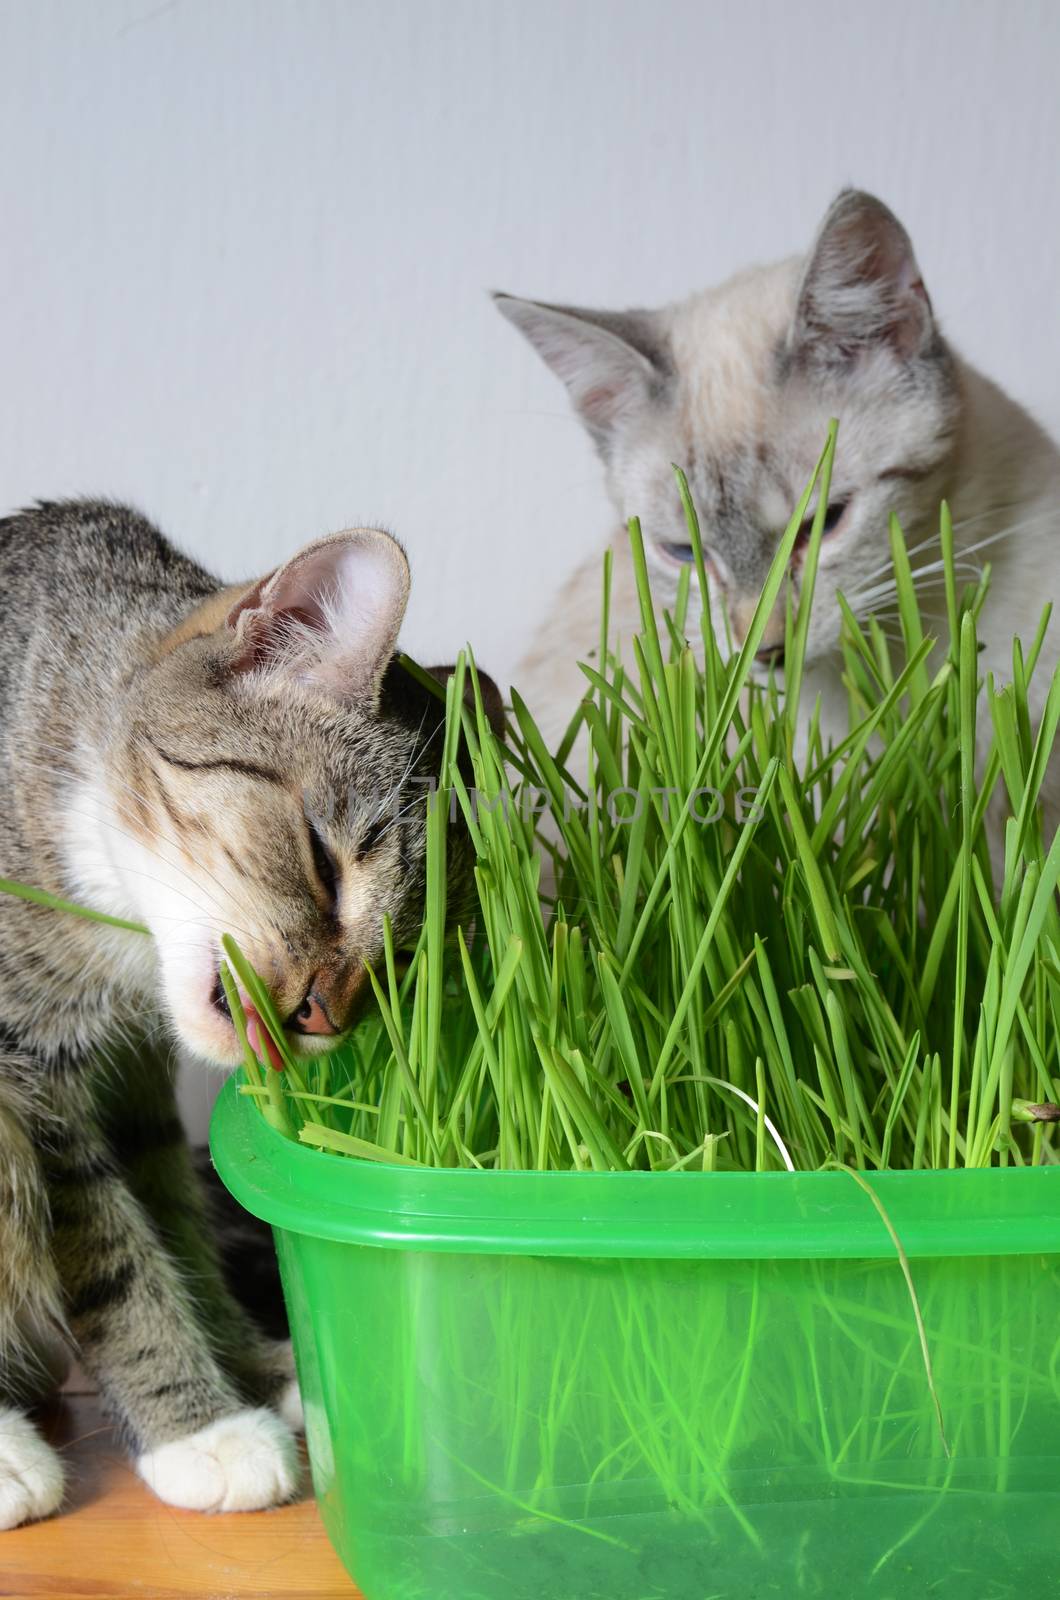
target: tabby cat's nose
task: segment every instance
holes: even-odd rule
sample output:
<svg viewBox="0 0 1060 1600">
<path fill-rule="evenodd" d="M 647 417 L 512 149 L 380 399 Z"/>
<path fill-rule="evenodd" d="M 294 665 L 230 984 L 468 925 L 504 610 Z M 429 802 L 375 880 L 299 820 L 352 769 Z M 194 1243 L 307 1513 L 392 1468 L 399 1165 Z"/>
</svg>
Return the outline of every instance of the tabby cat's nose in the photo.
<svg viewBox="0 0 1060 1600">
<path fill-rule="evenodd" d="M 323 1002 L 315 990 L 311 990 L 298 1008 L 289 1018 L 287 1026 L 294 1032 L 306 1035 L 335 1035 L 340 1031 L 332 1021 Z"/>
</svg>

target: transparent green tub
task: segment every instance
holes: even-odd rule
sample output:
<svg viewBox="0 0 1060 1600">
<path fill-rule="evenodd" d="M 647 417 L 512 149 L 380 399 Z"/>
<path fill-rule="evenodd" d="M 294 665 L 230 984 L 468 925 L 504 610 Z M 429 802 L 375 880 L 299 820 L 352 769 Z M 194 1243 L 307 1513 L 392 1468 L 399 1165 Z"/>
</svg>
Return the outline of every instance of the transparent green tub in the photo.
<svg viewBox="0 0 1060 1600">
<path fill-rule="evenodd" d="M 286 1142 L 229 1083 L 211 1126 L 214 1162 L 236 1198 L 274 1226 L 305 1404 L 313 1481 L 330 1539 L 369 1600 L 756 1600 L 810 1596 L 899 1600 L 1044 1600 L 1059 1593 L 1057 1514 L 1060 1509 L 1060 1169 L 882 1174 L 871 1179 L 906 1247 L 920 1300 L 950 1455 L 945 1452 L 907 1288 L 892 1243 L 870 1199 L 848 1175 L 618 1175 L 437 1172 L 355 1163 Z"/>
</svg>

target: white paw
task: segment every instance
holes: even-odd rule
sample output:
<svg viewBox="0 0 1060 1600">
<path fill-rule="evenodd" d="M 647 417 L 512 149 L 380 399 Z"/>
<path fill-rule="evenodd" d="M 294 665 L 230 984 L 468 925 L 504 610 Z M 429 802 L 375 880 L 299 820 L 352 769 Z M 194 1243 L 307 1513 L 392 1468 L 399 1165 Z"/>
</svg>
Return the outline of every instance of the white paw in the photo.
<svg viewBox="0 0 1060 1600">
<path fill-rule="evenodd" d="M 0 1408 L 0 1530 L 10 1529 L 24 1522 L 48 1516 L 58 1508 L 63 1497 L 64 1475 L 59 1457 L 41 1438 L 30 1421 L 18 1411 Z"/>
<path fill-rule="evenodd" d="M 137 1470 L 158 1498 L 174 1506 L 199 1511 L 245 1511 L 263 1509 L 285 1502 L 297 1492 L 300 1476 L 297 1446 L 289 1429 L 275 1413 L 263 1407 L 236 1412 L 184 1438 L 163 1445 L 138 1457 Z"/>
<path fill-rule="evenodd" d="M 305 1429 L 304 1409 L 297 1379 L 293 1377 L 285 1386 L 278 1400 L 277 1409 L 281 1418 L 294 1432 L 303 1433 Z"/>
</svg>

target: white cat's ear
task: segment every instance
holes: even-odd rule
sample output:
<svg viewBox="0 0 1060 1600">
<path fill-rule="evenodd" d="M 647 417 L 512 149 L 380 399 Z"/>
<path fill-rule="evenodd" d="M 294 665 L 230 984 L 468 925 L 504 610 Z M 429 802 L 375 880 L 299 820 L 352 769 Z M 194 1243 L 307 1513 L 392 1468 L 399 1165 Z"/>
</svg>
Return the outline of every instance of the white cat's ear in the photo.
<svg viewBox="0 0 1060 1600">
<path fill-rule="evenodd" d="M 282 673 L 317 686 L 341 700 L 376 700 L 382 675 L 393 652 L 408 600 L 410 577 L 407 560 L 397 540 L 381 530 L 359 527 L 313 542 L 285 564 L 250 587 L 231 608 L 225 622 L 236 638 L 232 670 L 238 673 L 258 671 Z"/>
<path fill-rule="evenodd" d="M 546 304 L 498 293 L 493 296 L 498 308 L 525 336 L 567 388 L 575 408 L 599 447 L 606 453 L 612 434 L 626 423 L 637 420 L 663 393 L 671 374 L 668 340 L 662 314 L 642 311 L 610 313 Z"/>
<path fill-rule="evenodd" d="M 888 343 L 903 359 L 917 356 L 930 344 L 935 332 L 931 306 L 907 231 L 883 202 L 862 191 L 844 190 L 830 207 L 810 252 L 799 289 L 791 336 L 792 347 L 818 353 L 826 359 L 849 359 L 875 346 Z"/>
</svg>

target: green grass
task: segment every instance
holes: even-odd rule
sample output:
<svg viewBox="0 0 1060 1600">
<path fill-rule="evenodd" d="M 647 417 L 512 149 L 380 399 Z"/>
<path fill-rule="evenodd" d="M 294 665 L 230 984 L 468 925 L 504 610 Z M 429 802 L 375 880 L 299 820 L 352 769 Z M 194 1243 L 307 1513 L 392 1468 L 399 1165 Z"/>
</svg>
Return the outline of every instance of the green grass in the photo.
<svg viewBox="0 0 1060 1600">
<path fill-rule="evenodd" d="M 517 692 L 504 748 L 485 720 L 469 656 L 448 685 L 449 736 L 430 817 L 428 915 L 407 966 L 390 946 L 372 981 L 379 1007 L 337 1059 L 277 1076 L 263 1069 L 244 1087 L 304 1141 L 354 1156 L 452 1166 L 624 1170 L 814 1169 L 837 1162 L 862 1170 L 1056 1161 L 1044 1107 L 1060 1101 L 1060 838 L 1045 840 L 1038 797 L 1060 720 L 1060 673 L 1051 684 L 1039 729 L 1033 728 L 1027 701 L 1047 616 L 1004 687 L 980 681 L 976 627 L 990 580 L 958 589 L 948 513 L 941 511 L 949 632 L 941 642 L 927 637 L 901 529 L 889 530 L 899 592 L 890 629 L 846 615 L 843 654 L 850 729 L 836 749 L 826 749 L 805 693 L 803 660 L 835 431 L 784 536 L 751 628 L 738 654 L 725 661 L 703 606 L 696 651 L 685 638 L 690 576 L 685 570 L 674 617 L 657 624 L 638 523 L 629 526 L 642 623 L 627 673 L 608 639 L 610 564 L 604 561 L 599 659 L 583 667 L 587 691 L 558 750 L 549 750 Z M 817 506 L 799 603 L 787 607 L 786 691 L 751 670 L 772 607 L 783 602 L 791 550 L 812 504 Z M 445 852 L 451 809 L 472 834 L 478 903 L 453 933 L 445 902 Z M 696 517 L 683 475 L 677 474 L 700 586 L 709 584 Z M 987 830 L 987 810 L 1003 812 L 1004 868 L 995 876 Z M 474 795 L 455 762 L 459 721 L 472 753 Z M 993 728 L 985 761 L 975 762 L 975 726 Z M 800 706 L 812 731 L 797 755 Z M 475 689 L 476 710 L 465 709 L 465 673 Z"/>
</svg>

